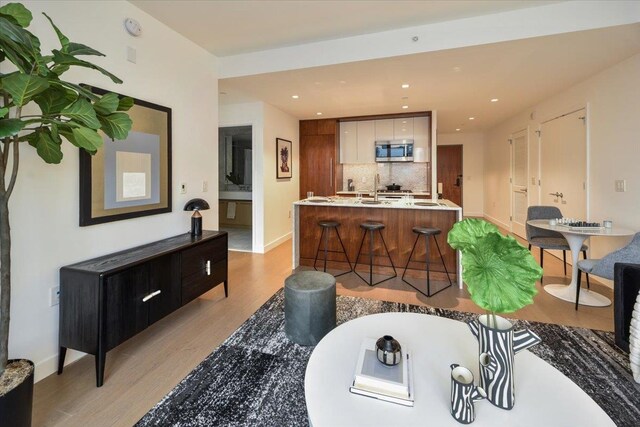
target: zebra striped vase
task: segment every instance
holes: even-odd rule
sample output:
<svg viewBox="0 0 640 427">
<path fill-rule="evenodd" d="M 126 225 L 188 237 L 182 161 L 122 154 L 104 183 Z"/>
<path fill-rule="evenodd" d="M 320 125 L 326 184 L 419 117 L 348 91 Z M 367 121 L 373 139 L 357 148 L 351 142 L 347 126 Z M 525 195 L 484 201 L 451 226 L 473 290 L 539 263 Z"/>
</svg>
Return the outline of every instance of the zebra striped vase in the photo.
<svg viewBox="0 0 640 427">
<path fill-rule="evenodd" d="M 490 325 L 487 321 L 491 318 L 487 315 L 482 315 L 477 319 L 468 323 L 471 330 L 478 340 L 479 346 L 480 384 L 486 393 L 489 401 L 496 406 L 503 409 L 512 409 L 515 403 L 514 384 L 514 358 L 515 354 L 540 342 L 540 338 L 534 333 L 529 330 L 514 331 L 512 323 L 506 319 L 495 315 L 496 325 Z"/>
<path fill-rule="evenodd" d="M 471 424 L 475 419 L 475 413 L 474 402 L 486 398 L 486 395 L 483 389 L 474 385 L 474 380 L 473 375 L 470 370 L 457 364 L 451 364 L 451 415 L 459 422 L 465 424 Z"/>
</svg>

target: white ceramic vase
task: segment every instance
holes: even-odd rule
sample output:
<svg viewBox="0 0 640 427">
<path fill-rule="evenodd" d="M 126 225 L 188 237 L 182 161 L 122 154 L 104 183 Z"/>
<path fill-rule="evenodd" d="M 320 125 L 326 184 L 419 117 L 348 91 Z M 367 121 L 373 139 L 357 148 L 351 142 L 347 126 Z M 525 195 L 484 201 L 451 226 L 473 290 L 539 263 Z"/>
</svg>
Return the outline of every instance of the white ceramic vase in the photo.
<svg viewBox="0 0 640 427">
<path fill-rule="evenodd" d="M 629 340 L 630 344 L 630 364 L 633 375 L 636 382 L 640 384 L 640 293 L 639 291 L 632 315 L 630 330 L 630 336 Z"/>
</svg>

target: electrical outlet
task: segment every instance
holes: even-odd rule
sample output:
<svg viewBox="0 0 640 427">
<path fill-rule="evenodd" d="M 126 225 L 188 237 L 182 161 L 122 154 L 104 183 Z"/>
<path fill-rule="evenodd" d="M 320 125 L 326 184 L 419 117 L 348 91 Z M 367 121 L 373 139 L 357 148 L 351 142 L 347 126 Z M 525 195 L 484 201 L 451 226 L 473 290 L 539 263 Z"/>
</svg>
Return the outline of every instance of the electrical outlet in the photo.
<svg viewBox="0 0 640 427">
<path fill-rule="evenodd" d="M 615 191 L 618 192 L 626 192 L 626 180 L 615 180 Z"/>
<path fill-rule="evenodd" d="M 59 304 L 60 298 L 60 290 L 59 286 L 54 286 L 49 289 L 50 293 L 49 294 L 49 306 L 54 306 Z"/>
<path fill-rule="evenodd" d="M 207 182 L 206 180 L 202 182 L 202 190 L 203 192 L 207 192 L 208 190 L 208 180 Z"/>
<path fill-rule="evenodd" d="M 187 184 L 185 183 L 181 183 L 180 186 L 180 194 L 186 194 L 187 192 Z"/>
</svg>

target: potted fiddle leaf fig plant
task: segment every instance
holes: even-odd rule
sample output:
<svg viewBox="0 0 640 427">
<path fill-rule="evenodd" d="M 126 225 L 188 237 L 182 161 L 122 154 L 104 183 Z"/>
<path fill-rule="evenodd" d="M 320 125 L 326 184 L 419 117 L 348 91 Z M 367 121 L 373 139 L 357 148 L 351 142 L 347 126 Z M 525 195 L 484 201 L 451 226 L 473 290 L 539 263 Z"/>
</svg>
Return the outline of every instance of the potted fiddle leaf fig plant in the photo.
<svg viewBox="0 0 640 427">
<path fill-rule="evenodd" d="M 481 384 L 490 402 L 503 409 L 511 409 L 515 402 L 513 374 L 514 358 L 515 354 L 540 342 L 540 338 L 528 329 L 515 331 L 512 322 L 496 314 L 513 312 L 533 302 L 533 298 L 537 292 L 535 284 L 542 275 L 542 269 L 528 250 L 517 242 L 512 236 L 503 236 L 495 226 L 481 219 L 466 219 L 455 224 L 448 236 L 448 242 L 452 248 L 462 251 L 462 277 L 468 288 L 472 300 L 489 313 L 469 322 L 469 327 L 478 340 Z"/>
<path fill-rule="evenodd" d="M 11 294 L 11 239 L 9 217 L 9 200 L 14 190 L 18 175 L 20 152 L 23 146 L 31 146 L 42 160 L 50 164 L 60 163 L 63 156 L 62 147 L 63 139 L 93 155 L 104 143 L 99 130 L 112 139 L 125 139 L 133 123 L 126 112 L 133 104 L 132 98 L 121 98 L 112 92 L 100 97 L 79 84 L 62 80 L 61 76 L 72 67 L 81 67 L 97 71 L 108 77 L 115 83 L 123 83 L 120 79 L 102 68 L 78 57 L 104 55 L 88 46 L 70 41 L 45 14 L 59 40 L 61 47 L 46 55 L 42 54 L 39 39 L 27 29 L 34 17 L 21 3 L 8 3 L 0 7 L 0 61 L 2 68 L 0 75 L 0 426 L 30 426 L 31 420 L 34 364 L 27 360 L 8 360 L 8 348 Z"/>
</svg>

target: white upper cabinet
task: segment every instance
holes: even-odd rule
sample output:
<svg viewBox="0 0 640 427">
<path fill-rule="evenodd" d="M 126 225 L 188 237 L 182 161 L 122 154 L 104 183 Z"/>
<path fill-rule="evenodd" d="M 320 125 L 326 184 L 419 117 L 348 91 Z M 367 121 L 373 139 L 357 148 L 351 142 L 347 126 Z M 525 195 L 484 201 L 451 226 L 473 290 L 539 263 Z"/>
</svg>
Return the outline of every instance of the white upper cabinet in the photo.
<svg viewBox="0 0 640 427">
<path fill-rule="evenodd" d="M 339 122 L 340 148 L 340 163 L 358 163 L 358 129 L 357 122 L 353 121 L 348 122 Z"/>
<path fill-rule="evenodd" d="M 357 121 L 357 163 L 375 163 L 375 142 L 376 138 L 375 127 L 375 121 L 371 120 L 367 121 Z"/>
<path fill-rule="evenodd" d="M 430 156 L 430 127 L 429 125 L 430 117 L 415 117 L 413 120 L 413 129 L 414 151 L 414 162 L 429 162 Z"/>
<path fill-rule="evenodd" d="M 387 140 L 391 140 L 395 139 L 394 136 L 394 119 L 386 119 L 382 120 L 375 120 L 375 141 Z"/>
<path fill-rule="evenodd" d="M 414 118 L 399 118 L 394 120 L 394 139 L 398 140 L 407 139 L 414 139 Z"/>
</svg>

